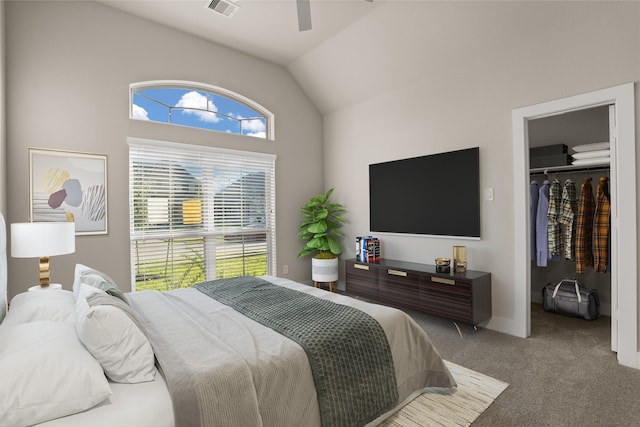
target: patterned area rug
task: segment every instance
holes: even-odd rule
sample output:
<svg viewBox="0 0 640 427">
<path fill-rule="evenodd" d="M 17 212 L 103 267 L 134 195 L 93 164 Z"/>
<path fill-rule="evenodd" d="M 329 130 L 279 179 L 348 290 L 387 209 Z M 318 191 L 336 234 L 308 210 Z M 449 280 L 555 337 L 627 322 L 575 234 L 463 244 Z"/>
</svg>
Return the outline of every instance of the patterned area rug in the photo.
<svg viewBox="0 0 640 427">
<path fill-rule="evenodd" d="M 385 420 L 380 426 L 389 427 L 415 427 L 438 426 L 468 426 L 508 387 L 506 383 L 448 361 L 445 361 L 458 385 L 458 389 L 451 389 L 433 388 L 417 397 L 400 410 Z"/>
</svg>

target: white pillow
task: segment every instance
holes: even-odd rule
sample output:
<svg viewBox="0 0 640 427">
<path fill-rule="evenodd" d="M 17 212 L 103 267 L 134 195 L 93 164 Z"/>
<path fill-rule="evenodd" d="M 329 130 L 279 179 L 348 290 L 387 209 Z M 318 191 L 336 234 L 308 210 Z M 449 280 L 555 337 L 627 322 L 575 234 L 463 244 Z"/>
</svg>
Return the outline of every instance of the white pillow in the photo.
<svg viewBox="0 0 640 427">
<path fill-rule="evenodd" d="M 118 297 L 123 301 L 128 304 L 127 298 L 114 281 L 109 276 L 104 273 L 81 264 L 76 264 L 74 275 L 73 291 L 76 301 L 81 284 L 86 284 L 104 291 L 111 295 Z"/>
<path fill-rule="evenodd" d="M 573 160 L 572 165 L 578 166 L 599 165 L 603 165 L 610 164 L 610 157 L 606 156 L 608 157 L 602 157 L 592 158 Z"/>
<path fill-rule="evenodd" d="M 37 321 L 75 321 L 75 303 L 72 292 L 64 290 L 54 290 L 50 291 L 25 292 L 18 294 L 11 300 L 10 309 L 3 324 L 12 325 Z"/>
<path fill-rule="evenodd" d="M 584 159 L 598 157 L 609 157 L 610 155 L 610 149 L 605 149 L 603 150 L 599 150 L 589 151 L 574 153 L 572 156 L 573 159 Z"/>
<path fill-rule="evenodd" d="M 86 410 L 107 399 L 111 392 L 108 382 L 99 364 L 83 346 L 79 341 L 73 324 L 68 322 L 51 322 L 42 321 L 9 326 L 3 324 L 0 329 L 0 426 L 26 426 L 65 416 Z"/>
<path fill-rule="evenodd" d="M 95 358 L 99 361 L 108 377 L 114 382 L 129 383 L 135 383 L 153 380 L 155 372 L 154 367 L 155 360 L 153 351 L 149 342 L 142 330 L 129 316 L 124 310 L 131 309 L 120 300 L 86 284 L 80 284 L 78 296 L 76 303 L 76 329 L 80 339 Z M 116 305 L 100 305 L 91 303 L 91 297 L 95 294 L 99 294 L 111 300 Z"/>
<path fill-rule="evenodd" d="M 72 286 L 73 296 L 76 301 L 78 300 L 79 293 L 80 289 L 82 272 L 90 268 L 82 264 L 76 264 L 74 274 L 74 281 Z"/>
<path fill-rule="evenodd" d="M 610 143 L 608 142 L 600 142 L 598 143 L 594 143 L 584 144 L 571 147 L 573 151 L 577 153 L 578 152 L 593 151 L 598 150 L 609 149 L 610 147 Z"/>
</svg>

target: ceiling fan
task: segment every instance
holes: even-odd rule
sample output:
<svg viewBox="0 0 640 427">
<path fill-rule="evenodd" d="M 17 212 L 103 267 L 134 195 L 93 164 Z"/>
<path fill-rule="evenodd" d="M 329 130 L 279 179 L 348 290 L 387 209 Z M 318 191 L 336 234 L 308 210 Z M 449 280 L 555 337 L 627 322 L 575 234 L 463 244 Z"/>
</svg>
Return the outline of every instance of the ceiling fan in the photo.
<svg viewBox="0 0 640 427">
<path fill-rule="evenodd" d="M 298 21 L 299 31 L 306 31 L 312 29 L 311 19 L 311 15 L 310 0 L 296 0 L 297 7 Z M 373 0 L 364 0 L 369 2 L 373 2 Z"/>
<path fill-rule="evenodd" d="M 304 31 L 311 30 L 312 26 L 311 19 L 311 15 L 310 0 L 296 0 L 297 7 L 298 23 L 299 31 Z"/>
<path fill-rule="evenodd" d="M 296 0 L 299 32 L 312 30 L 310 0 Z M 213 0 L 209 3 L 208 8 L 230 19 L 236 11 L 241 7 L 238 4 L 231 0 Z M 369 2 L 373 2 L 373 0 L 364 0 Z"/>
</svg>

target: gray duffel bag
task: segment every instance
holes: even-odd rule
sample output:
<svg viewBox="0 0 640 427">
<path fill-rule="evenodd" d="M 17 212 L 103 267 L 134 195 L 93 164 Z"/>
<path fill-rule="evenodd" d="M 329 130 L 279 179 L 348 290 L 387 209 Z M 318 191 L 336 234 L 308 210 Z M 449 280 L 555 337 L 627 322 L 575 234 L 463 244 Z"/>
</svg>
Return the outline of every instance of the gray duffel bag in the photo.
<svg viewBox="0 0 640 427">
<path fill-rule="evenodd" d="M 562 314 L 567 316 L 578 317 L 588 320 L 594 320 L 598 318 L 599 314 L 599 298 L 597 290 L 593 289 L 581 288 L 577 280 L 573 279 L 564 279 L 556 285 L 548 284 L 543 288 L 543 307 L 545 311 Z"/>
</svg>

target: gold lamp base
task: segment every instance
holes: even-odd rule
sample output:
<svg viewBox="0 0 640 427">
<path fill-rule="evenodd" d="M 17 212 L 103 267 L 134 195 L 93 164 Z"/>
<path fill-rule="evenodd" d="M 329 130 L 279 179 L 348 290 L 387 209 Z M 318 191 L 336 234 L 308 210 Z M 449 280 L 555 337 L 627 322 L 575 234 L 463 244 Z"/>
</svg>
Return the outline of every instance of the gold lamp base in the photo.
<svg viewBox="0 0 640 427">
<path fill-rule="evenodd" d="M 39 264 L 39 277 L 40 287 L 44 288 L 49 286 L 50 282 L 50 269 L 49 256 L 41 256 Z"/>
</svg>

